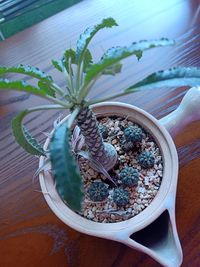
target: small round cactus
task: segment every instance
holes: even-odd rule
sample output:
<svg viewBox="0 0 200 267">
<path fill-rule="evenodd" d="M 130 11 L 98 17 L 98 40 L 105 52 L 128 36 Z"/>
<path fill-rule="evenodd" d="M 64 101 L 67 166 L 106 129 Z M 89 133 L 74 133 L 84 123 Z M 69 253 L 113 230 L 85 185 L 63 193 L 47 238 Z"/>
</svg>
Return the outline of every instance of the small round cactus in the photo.
<svg viewBox="0 0 200 267">
<path fill-rule="evenodd" d="M 108 129 L 105 125 L 101 124 L 99 124 L 98 128 L 99 126 L 99 130 L 103 138 L 106 139 L 108 136 Z"/>
<path fill-rule="evenodd" d="M 121 142 L 121 146 L 124 151 L 127 152 L 128 152 L 134 149 L 134 143 L 130 141 L 126 141 L 124 138 Z"/>
<path fill-rule="evenodd" d="M 119 174 L 121 181 L 123 186 L 131 187 L 137 185 L 139 178 L 139 174 L 138 170 L 133 168 L 134 167 L 126 167 L 122 169 Z"/>
<path fill-rule="evenodd" d="M 130 126 L 126 128 L 125 128 L 124 133 L 125 139 L 128 141 L 132 141 L 130 142 L 136 143 L 141 141 L 143 137 L 143 132 L 141 128 L 137 126 Z"/>
<path fill-rule="evenodd" d="M 127 205 L 129 201 L 130 196 L 128 191 L 122 188 L 115 188 L 114 190 L 113 197 L 113 201 L 117 206 L 121 207 Z"/>
<path fill-rule="evenodd" d="M 150 168 L 154 166 L 155 160 L 154 156 L 151 152 L 145 151 L 141 153 L 138 157 L 138 161 L 140 165 L 144 168 Z"/>
<path fill-rule="evenodd" d="M 106 184 L 102 182 L 93 182 L 90 186 L 87 192 L 89 197 L 91 200 L 96 202 L 98 201 L 102 201 L 106 199 L 108 197 L 109 193 L 108 188 Z"/>
</svg>

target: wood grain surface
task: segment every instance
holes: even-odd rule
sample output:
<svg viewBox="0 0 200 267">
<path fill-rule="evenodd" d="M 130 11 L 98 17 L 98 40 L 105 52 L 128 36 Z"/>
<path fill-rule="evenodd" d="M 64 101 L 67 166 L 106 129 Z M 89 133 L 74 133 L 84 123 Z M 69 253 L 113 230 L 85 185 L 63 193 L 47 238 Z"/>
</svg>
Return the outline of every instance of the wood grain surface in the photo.
<svg viewBox="0 0 200 267">
<path fill-rule="evenodd" d="M 105 17 L 111 16 L 115 18 L 120 26 L 100 32 L 95 38 L 91 46 L 95 59 L 99 58 L 102 52 L 112 45 L 123 45 L 142 39 L 150 39 L 164 37 L 175 38 L 180 41 L 176 47 L 147 51 L 139 63 L 133 58 L 124 61 L 123 73 L 113 78 L 107 76 L 99 81 L 91 92 L 90 97 L 103 97 L 112 92 L 118 92 L 154 71 L 175 66 L 200 66 L 200 0 L 172 0 L 162 1 L 136 0 L 132 1 L 126 0 L 86 0 L 0 43 L 0 65 L 13 65 L 21 63 L 33 65 L 53 75 L 60 86 L 64 86 L 64 78 L 53 69 L 50 63 L 51 59 L 59 59 L 64 49 L 69 46 L 74 47 L 79 34 L 88 26 L 98 22 Z M 41 193 L 38 181 L 32 182 L 32 178 L 38 166 L 38 159 L 28 155 L 16 144 L 11 132 L 10 121 L 22 109 L 43 103 L 43 100 L 25 93 L 1 92 L 0 99 L 0 267 L 7 267 L 44 267 L 87 267 L 91 266 L 100 267 L 156 267 L 161 266 L 144 254 L 131 249 L 119 243 L 88 236 L 74 231 L 57 219 L 48 207 Z M 200 267 L 200 196 L 199 192 L 200 184 L 200 122 L 195 122 L 189 126 L 174 140 L 178 150 L 180 166 L 176 208 L 177 227 L 179 233 L 184 255 L 183 267 Z M 149 112 L 157 118 L 161 118 L 177 107 L 188 88 L 170 89 L 165 88 L 142 92 L 138 92 L 133 95 L 121 97 L 117 100 L 135 105 Z M 60 112 L 47 111 L 49 112 L 38 112 L 28 117 L 27 122 L 28 127 L 37 138 L 42 141 L 46 138 L 42 133 L 50 130 L 55 119 Z"/>
</svg>

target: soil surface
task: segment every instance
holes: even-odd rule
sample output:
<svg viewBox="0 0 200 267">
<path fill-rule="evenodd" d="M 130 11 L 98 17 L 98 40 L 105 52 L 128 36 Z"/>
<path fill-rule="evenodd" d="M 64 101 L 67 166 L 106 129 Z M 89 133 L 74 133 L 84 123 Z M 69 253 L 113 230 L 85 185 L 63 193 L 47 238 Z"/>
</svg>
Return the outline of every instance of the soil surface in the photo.
<svg viewBox="0 0 200 267">
<path fill-rule="evenodd" d="M 88 219 L 98 222 L 110 223 L 123 221 L 135 216 L 144 210 L 152 201 L 155 197 L 159 189 L 162 180 L 163 172 L 163 164 L 161 152 L 153 137 L 143 129 L 143 137 L 141 142 L 134 146 L 130 151 L 126 152 L 123 147 L 124 134 L 123 130 L 130 126 L 138 126 L 142 128 L 141 126 L 127 119 L 115 117 L 105 117 L 100 119 L 99 118 L 99 123 L 107 127 L 107 137 L 103 140 L 112 144 L 116 148 L 118 155 L 118 159 L 117 163 L 113 169 L 109 171 L 109 174 L 116 183 L 118 187 L 122 187 L 119 175 L 120 170 L 127 166 L 137 169 L 139 173 L 139 180 L 137 186 L 124 188 L 129 192 L 130 198 L 128 204 L 122 207 L 118 207 L 113 201 L 113 191 L 116 186 L 103 175 L 94 170 L 85 159 L 79 157 L 79 162 L 81 167 L 81 171 L 84 181 L 84 187 L 86 193 L 93 181 L 102 181 L 107 184 L 109 191 L 109 195 L 104 201 L 98 202 L 94 202 L 90 200 L 87 193 L 85 195 L 83 203 L 83 211 L 81 215 Z M 149 151 L 154 155 L 155 161 L 154 166 L 146 169 L 140 166 L 138 162 L 138 155 L 144 151 Z"/>
</svg>

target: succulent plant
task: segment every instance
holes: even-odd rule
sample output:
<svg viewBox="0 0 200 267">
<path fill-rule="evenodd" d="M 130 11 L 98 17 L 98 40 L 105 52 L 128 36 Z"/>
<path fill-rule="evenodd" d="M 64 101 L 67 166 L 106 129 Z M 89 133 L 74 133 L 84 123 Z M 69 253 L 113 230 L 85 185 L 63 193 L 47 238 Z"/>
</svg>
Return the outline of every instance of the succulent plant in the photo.
<svg viewBox="0 0 200 267">
<path fill-rule="evenodd" d="M 101 124 L 99 124 L 99 130 L 102 135 L 103 139 L 106 139 L 108 136 L 108 129 L 105 125 Z"/>
<path fill-rule="evenodd" d="M 137 185 L 139 178 L 139 174 L 138 170 L 132 167 L 126 167 L 124 168 L 120 171 L 119 176 L 123 186 L 131 187 Z"/>
<path fill-rule="evenodd" d="M 126 58 L 133 56 L 139 60 L 142 56 L 144 51 L 158 47 L 170 46 L 175 44 L 175 41 L 164 38 L 157 40 L 144 40 L 132 43 L 128 46 L 114 46 L 105 51 L 97 62 L 93 62 L 92 55 L 88 47 L 95 34 L 105 28 L 111 28 L 118 25 L 113 18 L 106 18 L 96 25 L 88 28 L 81 34 L 76 44 L 76 49 L 66 49 L 60 60 L 52 60 L 53 66 L 61 73 L 66 80 L 66 85 L 62 88 L 56 83 L 52 77 L 35 67 L 19 64 L 20 65 L 10 67 L 0 66 L 0 76 L 6 76 L 0 79 L 0 90 L 15 90 L 38 96 L 51 103 L 25 109 L 18 114 L 12 122 L 12 129 L 16 140 L 29 154 L 48 157 L 51 162 L 53 177 L 58 193 L 71 209 L 80 211 L 82 206 L 83 192 L 82 177 L 72 153 L 70 144 L 71 136 L 71 128 L 76 123 L 80 128 L 80 132 L 84 137 L 85 145 L 88 149 L 91 158 L 100 163 L 107 171 L 113 168 L 117 160 L 117 153 L 115 148 L 111 144 L 105 143 L 99 130 L 95 114 L 90 107 L 93 104 L 98 103 L 133 93 L 142 89 L 153 89 L 159 86 L 162 87 L 194 86 L 200 84 L 200 69 L 195 67 L 177 67 L 162 71 L 155 72 L 138 82 L 124 89 L 120 92 L 110 95 L 106 95 L 101 99 L 96 98 L 89 100 L 87 97 L 97 80 L 104 75 L 115 75 L 121 72 L 122 65 L 121 61 Z M 42 145 L 38 143 L 24 125 L 23 121 L 26 116 L 33 112 L 48 110 L 68 110 L 72 111 L 69 117 L 63 124 L 57 126 L 52 136 L 48 151 L 44 150 Z M 137 128 L 133 134 L 131 130 L 125 130 L 125 135 L 128 140 L 137 141 L 141 139 L 141 131 Z M 36 79 L 34 83 L 29 83 L 29 79 L 22 79 L 14 80 L 6 78 L 9 73 L 16 73 Z M 154 160 L 150 157 L 140 156 L 140 161 L 145 167 L 151 165 Z M 116 190 L 116 199 L 118 199 Z"/>
<path fill-rule="evenodd" d="M 149 151 L 145 151 L 141 153 L 138 157 L 138 161 L 140 165 L 144 168 L 150 168 L 154 166 L 155 159 L 154 155 L 150 152 Z"/>
<path fill-rule="evenodd" d="M 91 183 L 91 184 L 87 191 L 89 197 L 92 201 L 96 202 L 105 200 L 108 197 L 109 193 L 108 187 L 105 183 L 96 181 L 96 182 Z"/>
<path fill-rule="evenodd" d="M 125 139 L 124 138 L 121 142 L 121 146 L 124 151 L 127 152 L 128 152 L 134 149 L 135 148 L 135 144 L 133 142 L 129 141 L 128 141 Z"/>
<path fill-rule="evenodd" d="M 143 132 L 141 128 L 137 126 L 130 126 L 124 129 L 124 136 L 126 140 L 134 143 L 139 142 L 141 141 L 143 136 Z"/>
<path fill-rule="evenodd" d="M 113 192 L 113 201 L 118 207 L 122 207 L 128 204 L 130 196 L 129 192 L 126 190 L 122 188 L 115 188 Z"/>
</svg>

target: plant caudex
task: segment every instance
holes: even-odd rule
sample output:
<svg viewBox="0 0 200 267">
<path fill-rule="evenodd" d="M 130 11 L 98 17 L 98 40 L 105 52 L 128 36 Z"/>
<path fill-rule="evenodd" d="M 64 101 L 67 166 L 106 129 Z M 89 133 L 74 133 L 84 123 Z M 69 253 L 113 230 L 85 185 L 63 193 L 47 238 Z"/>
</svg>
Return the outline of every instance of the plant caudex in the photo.
<svg viewBox="0 0 200 267">
<path fill-rule="evenodd" d="M 57 190 L 63 200 L 67 203 L 69 207 L 80 212 L 83 194 L 82 191 L 82 182 L 79 170 L 71 152 L 71 148 L 69 144 L 71 136 L 70 128 L 77 122 L 84 137 L 89 153 L 89 157 L 104 166 L 105 170 L 112 168 L 116 161 L 117 154 L 113 146 L 103 142 L 95 116 L 90 108 L 90 104 L 101 102 L 132 93 L 141 89 L 152 89 L 157 87 L 192 86 L 200 84 L 200 69 L 193 67 L 188 68 L 182 67 L 178 67 L 154 73 L 118 93 L 106 96 L 102 99 L 97 99 L 87 100 L 87 96 L 95 83 L 103 75 L 115 75 L 121 71 L 122 65 L 121 61 L 127 57 L 134 56 L 139 60 L 145 50 L 151 49 L 164 46 L 174 45 L 175 41 L 164 38 L 157 40 L 135 42 L 127 46 L 119 46 L 113 47 L 107 50 L 98 61 L 94 63 L 90 52 L 88 46 L 91 40 L 98 31 L 104 28 L 110 28 L 118 25 L 113 18 L 105 18 L 97 25 L 88 28 L 80 36 L 77 42 L 76 49 L 66 49 L 61 60 L 52 60 L 52 63 L 57 70 L 63 73 L 66 79 L 66 88 L 62 88 L 55 83 L 52 77 L 34 67 L 21 65 L 10 67 L 0 66 L 0 76 L 12 73 L 22 74 L 36 79 L 37 85 L 32 85 L 25 81 L 21 80 L 12 80 L 5 78 L 0 78 L 0 89 L 24 91 L 48 100 L 52 104 L 29 108 L 21 112 L 12 122 L 13 133 L 17 141 L 28 153 L 40 156 L 50 157 L 53 175 Z M 71 115 L 67 121 L 55 129 L 48 151 L 44 151 L 41 145 L 36 141 L 25 127 L 23 123 L 24 117 L 33 112 L 50 109 L 70 109 Z"/>
</svg>

